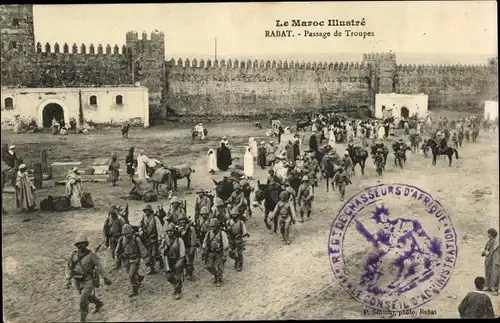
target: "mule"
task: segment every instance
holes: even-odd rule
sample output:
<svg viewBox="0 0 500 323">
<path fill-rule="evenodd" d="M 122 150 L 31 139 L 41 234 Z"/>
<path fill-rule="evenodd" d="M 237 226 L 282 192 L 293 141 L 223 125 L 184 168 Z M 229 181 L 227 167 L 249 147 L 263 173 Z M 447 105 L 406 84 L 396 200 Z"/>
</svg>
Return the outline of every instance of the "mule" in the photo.
<svg viewBox="0 0 500 323">
<path fill-rule="evenodd" d="M 347 150 L 351 159 L 353 163 L 353 173 L 355 176 L 355 167 L 358 163 L 360 166 L 362 175 L 364 175 L 364 171 L 367 157 L 368 157 L 368 152 L 366 149 L 359 147 L 355 147 L 351 145 L 348 145 Z"/>
<path fill-rule="evenodd" d="M 196 172 L 195 171 L 194 169 L 187 165 L 181 165 L 177 166 L 171 167 L 166 167 L 169 168 L 172 174 L 173 190 L 176 191 L 178 190 L 178 180 L 185 178 L 186 178 L 187 182 L 187 188 L 190 189 L 191 187 L 191 175 Z"/>
<path fill-rule="evenodd" d="M 262 127 L 261 122 L 257 122 L 259 121 L 255 122 L 254 121 L 253 125 L 255 128 L 262 129 Z"/>
<path fill-rule="evenodd" d="M 415 154 L 418 150 L 418 147 L 420 143 L 422 140 L 419 134 L 414 134 L 410 135 L 410 144 L 411 152 Z"/>
<path fill-rule="evenodd" d="M 166 186 L 168 190 L 173 190 L 174 186 L 173 178 L 171 170 L 162 165 L 160 166 L 155 168 L 154 172 L 150 175 L 149 181 L 153 182 L 153 189 L 156 190 L 156 191 L 159 196 L 159 189 L 160 185 L 166 185 Z"/>
<path fill-rule="evenodd" d="M 127 122 L 126 124 L 122 125 L 121 129 L 122 139 L 128 138 L 129 128 L 130 130 L 130 126 Z"/>
<path fill-rule="evenodd" d="M 436 165 L 437 157 L 437 156 L 441 155 L 445 155 L 448 156 L 449 164 L 450 167 L 452 163 L 453 153 L 455 153 L 455 159 L 459 159 L 458 153 L 457 149 L 456 149 L 449 147 L 442 149 L 439 148 L 437 143 L 432 139 L 427 140 L 427 146 L 431 149 L 433 156 L 432 165 Z"/>
<path fill-rule="evenodd" d="M 305 131 L 307 127 L 311 126 L 311 122 L 309 120 L 305 120 L 297 119 L 296 122 L 296 131 L 304 130 Z"/>
<path fill-rule="evenodd" d="M 275 216 L 273 219 L 273 229 L 268 221 L 269 215 L 275 208 L 279 201 L 279 197 L 280 193 L 284 191 L 283 187 L 278 184 L 270 184 L 272 185 L 261 184 L 260 181 L 257 181 L 257 189 L 255 192 L 255 194 L 253 206 L 256 207 L 260 206 L 261 203 L 264 202 L 264 222 L 266 226 L 270 231 L 272 228 L 274 233 L 277 233 L 278 227 L 278 221 L 279 217 Z"/>
<path fill-rule="evenodd" d="M 193 128 L 192 133 L 192 140 L 194 140 L 198 137 L 201 138 L 201 137 L 200 133 Z M 208 130 L 205 128 L 203 128 L 203 133 L 206 138 L 208 134 Z"/>
<path fill-rule="evenodd" d="M 472 142 L 476 142 L 477 139 L 479 134 L 479 128 L 474 128 L 472 131 L 471 135 L 472 141 Z"/>
</svg>

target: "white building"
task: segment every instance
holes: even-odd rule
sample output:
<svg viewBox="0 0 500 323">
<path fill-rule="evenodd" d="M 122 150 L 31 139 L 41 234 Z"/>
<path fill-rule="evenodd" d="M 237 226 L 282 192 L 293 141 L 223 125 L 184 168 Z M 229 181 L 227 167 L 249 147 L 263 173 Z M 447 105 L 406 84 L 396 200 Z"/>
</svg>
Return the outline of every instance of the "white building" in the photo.
<svg viewBox="0 0 500 323">
<path fill-rule="evenodd" d="M 484 120 L 496 120 L 494 119 L 498 117 L 499 108 L 498 103 L 498 101 L 485 101 L 484 104 Z"/>
<path fill-rule="evenodd" d="M 426 118 L 428 111 L 428 96 L 424 94 L 411 95 L 401 94 L 389 93 L 387 94 L 376 94 L 375 103 L 375 118 L 380 119 L 393 116 L 397 120 L 401 119 L 402 117 L 407 118 L 417 113 L 419 118 Z"/>
<path fill-rule="evenodd" d="M 107 87 L 85 88 L 1 88 L 1 114 L 2 124 L 8 123 L 18 115 L 35 119 L 40 128 L 50 128 L 53 117 L 58 121 L 62 119 L 68 125 L 70 118 L 74 118 L 78 124 L 80 117 L 80 110 L 83 115 L 83 120 L 87 122 L 102 123 L 121 123 L 132 119 L 141 120 L 145 127 L 149 127 L 149 111 L 148 88 L 140 87 Z M 80 95 L 81 97 L 81 110 L 80 107 Z"/>
</svg>

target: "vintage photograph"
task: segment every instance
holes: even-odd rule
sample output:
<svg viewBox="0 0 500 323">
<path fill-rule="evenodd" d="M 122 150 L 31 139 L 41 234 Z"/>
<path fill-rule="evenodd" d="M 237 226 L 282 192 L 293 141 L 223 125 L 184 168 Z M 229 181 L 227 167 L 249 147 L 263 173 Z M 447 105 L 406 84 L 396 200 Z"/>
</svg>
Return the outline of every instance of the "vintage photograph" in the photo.
<svg viewBox="0 0 500 323">
<path fill-rule="evenodd" d="M 89 4 L 40 5 L 26 4 L 0 5 L 3 321 L 8 323 L 257 320 L 467 318 L 500 318 L 500 296 L 497 3 L 493 1 L 379 1 L 368 2 L 304 2 Z"/>
</svg>

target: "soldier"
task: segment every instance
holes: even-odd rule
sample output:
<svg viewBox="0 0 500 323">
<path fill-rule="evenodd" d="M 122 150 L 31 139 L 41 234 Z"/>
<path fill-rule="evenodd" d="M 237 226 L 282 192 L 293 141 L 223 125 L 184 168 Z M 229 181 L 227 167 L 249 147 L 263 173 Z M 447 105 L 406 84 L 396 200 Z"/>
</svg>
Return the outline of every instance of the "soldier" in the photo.
<svg viewBox="0 0 500 323">
<path fill-rule="evenodd" d="M 118 215 L 117 209 L 113 209 L 108 212 L 108 216 L 105 221 L 103 230 L 106 241 L 106 247 L 108 247 L 111 253 L 112 257 L 115 261 L 115 269 L 119 269 L 121 264 L 120 260 L 116 257 L 115 252 L 118 240 L 121 236 L 122 228 L 126 223 L 122 217 Z"/>
<path fill-rule="evenodd" d="M 376 152 L 375 159 L 374 161 L 376 166 L 376 170 L 379 175 L 379 177 L 382 173 L 382 171 L 384 168 L 385 161 L 382 148 L 378 148 Z"/>
<path fill-rule="evenodd" d="M 192 280 L 194 269 L 194 261 L 196 253 L 196 249 L 199 245 L 197 238 L 197 234 L 195 228 L 192 226 L 190 221 L 188 221 L 187 217 L 183 217 L 179 219 L 179 229 L 180 237 L 182 238 L 185 249 L 186 277 L 188 280 Z"/>
<path fill-rule="evenodd" d="M 280 193 L 279 199 L 280 199 L 275 208 L 271 213 L 269 217 L 272 219 L 275 217 L 279 217 L 280 231 L 282 236 L 281 240 L 287 244 L 291 244 L 290 235 L 289 237 L 291 224 L 295 224 L 295 211 L 291 204 L 289 199 L 288 192 L 285 191 Z"/>
<path fill-rule="evenodd" d="M 175 196 L 171 198 L 170 203 L 171 205 L 167 213 L 167 221 L 168 223 L 172 223 L 177 226 L 178 219 L 183 217 L 186 216 L 186 215 L 183 208 L 182 207 L 182 201 L 176 196 Z"/>
<path fill-rule="evenodd" d="M 250 218 L 252 217 L 252 211 L 250 206 L 249 205 L 249 199 L 246 198 L 246 193 L 249 193 L 253 191 L 253 189 L 249 182 L 248 181 L 243 175 L 239 183 L 244 196 L 245 196 L 247 207 L 245 211 L 247 211 Z"/>
<path fill-rule="evenodd" d="M 213 217 L 218 219 L 221 223 L 226 223 L 229 219 L 228 210 L 222 199 L 217 197 L 215 201 L 215 208 L 214 212 Z"/>
<path fill-rule="evenodd" d="M 144 276 L 139 275 L 140 262 L 141 258 L 145 260 L 146 263 L 149 263 L 149 256 L 146 248 L 140 239 L 134 234 L 132 226 L 126 223 L 122 228 L 122 236 L 118 241 L 115 253 L 119 260 L 120 258 L 129 277 L 130 282 L 132 286 L 132 292 L 129 297 L 137 296 L 139 288 L 144 278 Z"/>
<path fill-rule="evenodd" d="M 339 166 L 337 171 L 334 176 L 333 181 L 337 186 L 339 188 L 339 192 L 341 197 L 341 201 L 345 200 L 344 199 L 346 186 L 352 183 L 349 178 L 343 167 L 344 166 Z"/>
<path fill-rule="evenodd" d="M 140 225 L 140 230 L 139 235 L 141 236 L 145 246 L 147 249 L 150 261 L 146 264 L 150 269 L 147 274 L 150 275 L 156 274 L 155 264 L 157 260 L 159 263 L 159 268 L 161 271 L 164 267 L 163 259 L 159 253 L 158 247 L 161 240 L 163 236 L 163 227 L 158 217 L 154 213 L 152 206 L 148 203 L 143 210 L 144 214 L 141 220 Z"/>
<path fill-rule="evenodd" d="M 293 179 L 293 176 L 289 176 L 286 180 L 284 185 L 285 189 L 289 194 L 289 199 L 291 202 L 292 207 L 293 205 L 294 211 L 296 208 L 296 194 L 295 190 L 291 187 L 291 184 L 290 184 Z"/>
<path fill-rule="evenodd" d="M 241 185 L 239 183 L 235 183 L 233 187 L 234 190 L 230 197 L 229 197 L 225 203 L 231 205 L 231 207 L 237 209 L 243 221 L 246 221 L 245 215 L 245 211 L 248 207 L 246 199 L 241 189 Z"/>
<path fill-rule="evenodd" d="M 224 269 L 224 264 L 227 259 L 227 255 L 229 246 L 228 238 L 226 232 L 220 229 L 220 221 L 216 219 L 212 219 L 210 222 L 210 231 L 206 235 L 203 241 L 202 250 L 203 250 L 202 257 L 205 262 L 205 267 L 210 273 L 214 275 L 214 283 L 217 287 L 221 287 Z"/>
<path fill-rule="evenodd" d="M 88 239 L 82 235 L 78 235 L 75 240 L 74 244 L 77 250 L 73 251 L 67 263 L 66 278 L 67 283 L 66 286 L 69 290 L 71 286 L 71 279 L 73 279 L 75 287 L 81 295 L 80 300 L 80 310 L 81 316 L 80 321 L 85 323 L 88 312 L 89 303 L 94 303 L 96 307 L 94 313 L 97 313 L 104 303 L 95 296 L 95 288 L 98 288 L 100 284 L 100 276 L 102 276 L 105 284 L 110 286 L 111 282 L 107 277 L 104 270 L 97 255 L 87 248 L 89 244 Z"/>
<path fill-rule="evenodd" d="M 204 189 L 203 188 L 199 188 L 196 190 L 197 198 L 195 205 L 195 221 L 197 220 L 200 215 L 200 211 L 202 207 L 207 207 L 210 211 L 212 207 L 210 199 L 205 193 Z"/>
<path fill-rule="evenodd" d="M 202 208 L 200 212 L 200 216 L 197 221 L 196 224 L 198 237 L 199 241 L 203 241 L 203 240 L 210 229 L 210 221 L 209 210 L 205 207 L 203 208 Z"/>
<path fill-rule="evenodd" d="M 352 174 L 352 168 L 353 164 L 348 151 L 346 151 L 345 150 L 344 155 L 341 161 L 341 165 L 343 166 L 346 171 L 347 175 L 350 177 Z"/>
<path fill-rule="evenodd" d="M 300 208 L 300 215 L 301 217 L 300 222 L 303 223 L 304 221 L 304 211 L 308 212 L 307 213 L 307 219 L 309 219 L 311 214 L 312 202 L 314 197 L 312 187 L 309 182 L 309 178 L 307 176 L 303 176 L 302 183 L 299 188 L 297 198 Z"/>
<path fill-rule="evenodd" d="M 182 238 L 177 235 L 177 231 L 175 225 L 172 223 L 168 223 L 166 230 L 166 235 L 161 242 L 160 249 L 163 256 L 166 268 L 167 280 L 170 284 L 174 285 L 174 299 L 180 299 L 182 290 L 182 278 L 186 253 L 185 246 Z"/>
<path fill-rule="evenodd" d="M 244 238 L 249 237 L 245 224 L 238 216 L 239 213 L 233 209 L 231 213 L 231 219 L 227 221 L 229 248 L 229 257 L 235 260 L 235 269 L 241 272 L 243 263 Z"/>
</svg>

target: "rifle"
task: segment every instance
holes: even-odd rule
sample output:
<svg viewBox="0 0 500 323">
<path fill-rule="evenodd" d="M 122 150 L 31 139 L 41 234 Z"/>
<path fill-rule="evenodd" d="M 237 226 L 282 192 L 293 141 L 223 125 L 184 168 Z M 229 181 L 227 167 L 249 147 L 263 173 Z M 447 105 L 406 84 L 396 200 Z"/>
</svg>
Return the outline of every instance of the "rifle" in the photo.
<svg viewBox="0 0 500 323">
<path fill-rule="evenodd" d="M 100 245 L 96 248 L 94 252 L 97 253 L 101 247 L 105 244 L 107 244 L 107 242 L 109 238 L 107 238 L 103 241 L 102 241 Z"/>
</svg>

